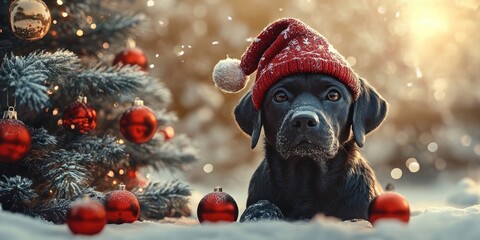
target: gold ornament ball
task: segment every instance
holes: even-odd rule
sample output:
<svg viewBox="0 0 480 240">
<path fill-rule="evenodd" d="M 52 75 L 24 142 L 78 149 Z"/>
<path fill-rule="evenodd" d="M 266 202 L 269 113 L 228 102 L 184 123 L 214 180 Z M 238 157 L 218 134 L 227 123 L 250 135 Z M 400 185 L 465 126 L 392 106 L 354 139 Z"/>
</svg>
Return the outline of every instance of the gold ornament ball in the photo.
<svg viewBox="0 0 480 240">
<path fill-rule="evenodd" d="M 9 11 L 9 21 L 12 32 L 15 36 L 21 39 L 29 41 L 33 41 L 38 40 L 44 37 L 47 33 L 51 25 L 51 14 L 49 9 L 43 1 L 39 0 L 15 0 L 10 4 Z"/>
</svg>

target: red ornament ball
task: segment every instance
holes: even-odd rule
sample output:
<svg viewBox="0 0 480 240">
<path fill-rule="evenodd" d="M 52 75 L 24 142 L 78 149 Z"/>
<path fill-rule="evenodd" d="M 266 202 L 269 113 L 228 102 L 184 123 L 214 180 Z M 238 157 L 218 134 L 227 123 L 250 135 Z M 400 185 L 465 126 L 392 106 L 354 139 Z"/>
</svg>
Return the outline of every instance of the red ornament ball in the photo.
<svg viewBox="0 0 480 240">
<path fill-rule="evenodd" d="M 396 219 L 405 223 L 409 223 L 410 214 L 410 210 L 409 205 L 405 198 L 401 195 L 395 192 L 385 192 L 379 196 L 374 199 L 371 203 L 369 209 L 369 220 L 373 225 L 377 221 L 381 219 Z"/>
<path fill-rule="evenodd" d="M 141 49 L 137 48 L 130 48 L 132 49 L 128 49 L 121 52 L 116 55 L 113 61 L 113 65 L 118 65 L 116 64 L 120 63 L 124 65 L 138 65 L 143 71 L 147 71 L 147 64 L 148 66 L 147 58 L 143 51 Z"/>
<path fill-rule="evenodd" d="M 31 138 L 30 134 L 28 130 L 22 122 L 16 119 L 5 118 L 0 120 L 0 163 L 12 163 L 17 161 L 21 159 L 29 151 L 31 144 Z"/>
<path fill-rule="evenodd" d="M 155 115 L 151 109 L 143 105 L 143 101 L 137 98 L 134 102 L 134 105 L 123 113 L 120 119 L 120 129 L 122 134 L 124 138 L 131 142 L 139 144 L 147 142 L 152 139 L 157 129 L 157 120 Z"/>
<path fill-rule="evenodd" d="M 67 223 L 69 228 L 74 234 L 89 235 L 93 235 L 98 233 L 102 231 L 107 222 L 106 213 L 104 206 L 99 202 L 92 199 L 88 197 L 85 197 L 74 202 L 71 207 L 67 213 Z"/>
<path fill-rule="evenodd" d="M 174 137 L 175 133 L 174 128 L 170 126 L 168 126 L 164 128 L 159 130 L 159 134 L 160 132 L 164 137 L 165 141 L 167 141 Z"/>
<path fill-rule="evenodd" d="M 235 200 L 227 193 L 223 192 L 221 187 L 215 187 L 214 191 L 204 196 L 201 200 L 198 206 L 197 211 L 197 215 L 200 222 L 217 222 L 221 221 L 228 222 L 236 222 L 238 215 L 238 207 Z"/>
<path fill-rule="evenodd" d="M 119 185 L 119 190 L 111 191 L 106 197 L 106 207 L 107 219 L 108 223 L 113 223 L 117 224 L 130 223 L 137 221 L 139 217 L 140 211 L 140 205 L 135 195 L 125 189 L 125 185 Z"/>
<path fill-rule="evenodd" d="M 75 133 L 84 134 L 96 128 L 96 124 L 97 118 L 96 111 L 91 105 L 87 104 L 87 97 L 80 97 L 78 101 L 72 104 L 64 110 L 62 120 L 62 124 L 64 128 L 70 131 Z"/>
</svg>

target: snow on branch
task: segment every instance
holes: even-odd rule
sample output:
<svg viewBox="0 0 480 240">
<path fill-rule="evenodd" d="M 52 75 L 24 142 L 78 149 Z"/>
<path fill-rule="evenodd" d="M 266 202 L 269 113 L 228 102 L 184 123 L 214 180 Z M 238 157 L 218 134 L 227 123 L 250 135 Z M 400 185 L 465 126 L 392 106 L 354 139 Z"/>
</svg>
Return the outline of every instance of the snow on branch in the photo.
<svg viewBox="0 0 480 240">
<path fill-rule="evenodd" d="M 83 69 L 80 65 L 80 59 L 70 51 L 60 50 L 53 53 L 45 52 L 41 51 L 32 53 L 26 56 L 5 56 L 2 63 L 0 71 L 0 91 L 15 95 L 17 104 L 37 112 L 41 111 L 46 107 L 52 106 L 49 94 L 49 84 L 62 86 L 59 91 L 63 91 L 71 96 L 77 96 L 81 93 L 88 94 L 95 97 L 119 100 L 120 96 L 130 99 L 134 97 L 136 92 L 140 91 L 147 83 L 156 81 L 151 77 L 139 70 L 137 66 L 110 67 L 97 65 L 96 67 Z"/>
<path fill-rule="evenodd" d="M 0 201 L 2 208 L 14 212 L 20 212 L 30 204 L 38 196 L 32 188 L 32 180 L 16 175 L 18 176 L 13 177 L 0 179 Z"/>
<path fill-rule="evenodd" d="M 90 31 L 84 38 L 88 38 L 89 36 L 94 37 L 91 41 L 99 41 L 95 39 L 101 38 L 103 41 L 110 42 L 114 42 L 120 39 L 125 39 L 129 37 L 136 32 L 136 28 L 146 21 L 144 15 L 138 14 L 128 14 L 122 15 L 118 14 L 114 14 L 107 18 L 103 21 L 98 21 L 97 26 L 94 30 Z"/>
<path fill-rule="evenodd" d="M 191 140 L 184 135 L 179 135 L 163 144 L 158 149 L 158 154 L 160 158 L 160 161 L 157 161 L 156 164 L 158 168 L 165 167 L 174 167 L 179 169 L 183 169 L 185 165 L 192 163 L 197 160 L 197 151 L 193 144 Z"/>
<path fill-rule="evenodd" d="M 87 188 L 93 180 L 91 172 L 94 170 L 85 167 L 91 160 L 91 155 L 68 151 L 63 149 L 60 149 L 45 157 L 48 161 L 42 166 L 39 169 L 46 180 L 46 185 L 43 189 L 47 192 L 51 192 L 55 198 L 70 198 L 81 195 L 85 188 Z"/>
<path fill-rule="evenodd" d="M 37 161 L 42 160 L 44 156 L 50 152 L 55 147 L 58 142 L 55 136 L 50 135 L 45 128 L 35 128 L 28 126 L 29 131 L 31 136 L 31 146 L 29 152 L 24 161 L 22 161 L 23 166 L 27 167 L 29 169 L 38 169 Z"/>
<path fill-rule="evenodd" d="M 147 81 L 151 81 L 151 77 L 143 72 L 138 70 L 138 66 L 116 66 L 112 67 L 102 66 L 98 66 L 90 69 L 85 69 L 76 73 L 75 75 L 72 75 L 70 80 L 64 84 L 69 95 L 78 96 L 80 93 L 87 94 L 92 97 L 96 97 L 100 99 L 108 99 L 119 100 L 120 95 L 132 100 L 136 92 L 140 91 Z"/>
<path fill-rule="evenodd" d="M 87 154 L 91 157 L 91 161 L 96 165 L 106 165 L 110 168 L 120 163 L 125 157 L 126 159 L 125 146 L 117 143 L 115 137 L 111 136 L 99 137 L 95 137 L 91 136 L 81 135 L 69 142 L 65 149 L 68 150 L 76 151 L 83 154 Z"/>
<path fill-rule="evenodd" d="M 29 131 L 31 135 L 31 150 L 35 149 L 39 149 L 40 150 L 50 146 L 56 145 L 57 143 L 56 137 L 53 136 L 47 133 L 49 132 L 44 128 L 35 128 L 29 127 Z"/>
<path fill-rule="evenodd" d="M 162 142 L 159 138 L 155 138 L 144 144 L 139 145 L 135 144 L 127 144 L 127 150 L 130 154 L 131 159 L 139 165 L 148 165 L 157 170 L 164 167 L 171 170 L 180 169 L 180 170 L 184 168 L 184 166 L 196 161 L 197 157 L 196 149 L 192 146 L 192 142 L 185 135 L 180 135 L 168 141 Z"/>
<path fill-rule="evenodd" d="M 137 197 L 140 203 L 141 215 L 141 219 L 161 219 L 165 217 L 176 217 L 190 215 L 190 211 L 187 206 L 188 201 L 191 191 L 187 185 L 177 180 L 163 183 L 159 182 L 152 182 L 145 188 L 141 190 L 137 188 L 132 191 Z"/>
<path fill-rule="evenodd" d="M 24 209 L 24 214 L 37 218 L 44 219 L 44 220 L 52 222 L 56 224 L 61 224 L 66 222 L 66 216 L 72 202 L 70 199 L 56 199 L 56 198 L 48 202 L 31 207 L 33 208 L 28 208 Z"/>
<path fill-rule="evenodd" d="M 168 110 L 164 108 L 162 109 L 154 111 L 157 118 L 157 122 L 158 126 L 165 126 L 173 122 L 179 121 L 178 120 L 178 118 L 175 113 L 170 112 L 166 111 Z"/>
<path fill-rule="evenodd" d="M 60 50 L 54 53 L 45 52 L 41 51 L 32 53 L 26 56 L 20 56 L 8 55 L 4 57 L 0 71 L 0 88 L 2 92 L 9 92 L 15 94 L 18 105 L 23 105 L 37 112 L 50 105 L 49 97 L 47 92 L 48 88 L 45 84 L 58 77 L 67 73 L 75 71 L 79 66 L 79 59 L 70 51 Z"/>
<path fill-rule="evenodd" d="M 153 81 L 149 81 L 144 87 L 144 89 L 142 89 L 142 101 L 143 99 L 147 105 L 149 102 L 153 102 L 157 105 L 154 106 L 150 106 L 155 110 L 160 111 L 165 108 L 165 107 L 171 103 L 171 93 L 169 89 L 165 86 L 163 82 L 156 80 L 158 79 L 153 79 Z M 177 120 L 172 117 L 172 119 Z"/>
</svg>

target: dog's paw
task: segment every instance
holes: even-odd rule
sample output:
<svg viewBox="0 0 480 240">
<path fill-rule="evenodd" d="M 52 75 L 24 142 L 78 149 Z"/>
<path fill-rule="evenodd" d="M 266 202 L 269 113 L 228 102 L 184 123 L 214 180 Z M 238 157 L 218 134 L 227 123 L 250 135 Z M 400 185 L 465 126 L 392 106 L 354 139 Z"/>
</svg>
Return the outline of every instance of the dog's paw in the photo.
<svg viewBox="0 0 480 240">
<path fill-rule="evenodd" d="M 262 200 L 248 207 L 243 213 L 240 219 L 240 222 L 247 222 L 268 221 L 277 221 L 283 219 L 283 215 L 281 211 L 278 207 L 267 200 Z"/>
</svg>

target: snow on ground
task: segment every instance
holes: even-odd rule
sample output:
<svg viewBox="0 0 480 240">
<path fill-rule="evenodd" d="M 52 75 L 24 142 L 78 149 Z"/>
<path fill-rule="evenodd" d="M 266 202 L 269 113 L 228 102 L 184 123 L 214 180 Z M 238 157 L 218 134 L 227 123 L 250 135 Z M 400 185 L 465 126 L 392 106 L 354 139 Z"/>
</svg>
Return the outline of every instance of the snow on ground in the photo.
<svg viewBox="0 0 480 240">
<path fill-rule="evenodd" d="M 224 240 L 246 239 L 251 240 L 276 239 L 379 239 L 436 239 L 454 239 L 458 238 L 465 239 L 480 239 L 480 228 L 476 227 L 480 219 L 480 204 L 466 209 L 461 209 L 449 207 L 428 209 L 411 219 L 410 223 L 406 225 L 398 222 L 389 221 L 381 222 L 373 228 L 366 227 L 349 223 L 344 223 L 326 219 L 308 222 L 298 223 L 274 222 L 195 225 L 191 226 L 167 224 L 146 221 L 120 225 L 108 225 L 100 234 L 90 237 L 72 235 L 66 225 L 53 225 L 21 215 L 7 212 L 0 212 L 0 240 L 15 239 L 46 239 L 50 240 L 63 239 L 113 239 L 117 240 L 128 239 L 162 239 L 189 240 L 193 239 Z"/>
<path fill-rule="evenodd" d="M 464 178 L 458 182 L 454 190 L 447 199 L 447 203 L 452 206 L 461 207 L 466 207 L 474 205 L 480 204 L 480 191 L 478 186 L 472 179 L 468 178 Z"/>
</svg>

